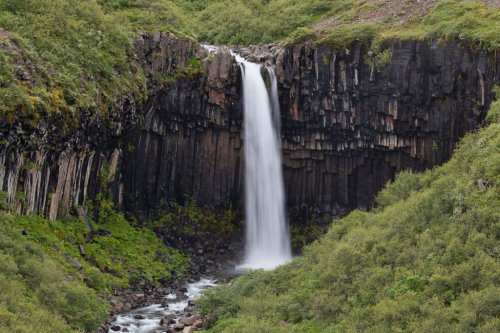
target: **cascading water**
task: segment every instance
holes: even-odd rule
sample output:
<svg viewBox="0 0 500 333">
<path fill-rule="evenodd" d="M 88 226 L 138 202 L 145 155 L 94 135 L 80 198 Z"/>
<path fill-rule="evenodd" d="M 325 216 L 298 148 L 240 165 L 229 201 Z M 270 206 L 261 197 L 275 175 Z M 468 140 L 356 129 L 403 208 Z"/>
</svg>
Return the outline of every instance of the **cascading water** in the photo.
<svg viewBox="0 0 500 333">
<path fill-rule="evenodd" d="M 281 165 L 281 154 L 279 146 L 279 107 L 276 80 L 273 69 L 269 70 L 271 81 L 271 100 L 264 81 L 261 75 L 261 66 L 236 56 L 242 70 L 243 84 L 244 118 L 245 181 L 246 227 L 246 257 L 242 267 L 271 269 L 292 259 L 289 234 L 285 216 L 283 179 Z"/>
</svg>

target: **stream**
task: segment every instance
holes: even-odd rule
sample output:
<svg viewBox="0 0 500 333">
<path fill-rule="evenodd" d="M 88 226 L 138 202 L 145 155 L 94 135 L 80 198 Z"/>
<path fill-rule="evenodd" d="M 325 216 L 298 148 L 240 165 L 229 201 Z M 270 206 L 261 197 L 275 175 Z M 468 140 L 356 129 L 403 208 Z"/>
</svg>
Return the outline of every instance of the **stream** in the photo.
<svg viewBox="0 0 500 333">
<path fill-rule="evenodd" d="M 203 278 L 200 280 L 186 285 L 187 289 L 186 293 L 187 298 L 182 300 L 177 300 L 177 295 L 172 292 L 165 296 L 169 307 L 165 307 L 161 304 L 157 304 L 135 309 L 127 313 L 117 315 L 115 321 L 110 324 L 111 332 L 115 331 L 120 332 L 146 333 L 155 331 L 166 332 L 165 323 L 162 327 L 159 322 L 168 315 L 173 315 L 176 323 L 186 315 L 185 309 L 188 305 L 189 301 L 195 299 L 203 290 L 216 286 L 215 280 L 210 278 Z"/>
</svg>

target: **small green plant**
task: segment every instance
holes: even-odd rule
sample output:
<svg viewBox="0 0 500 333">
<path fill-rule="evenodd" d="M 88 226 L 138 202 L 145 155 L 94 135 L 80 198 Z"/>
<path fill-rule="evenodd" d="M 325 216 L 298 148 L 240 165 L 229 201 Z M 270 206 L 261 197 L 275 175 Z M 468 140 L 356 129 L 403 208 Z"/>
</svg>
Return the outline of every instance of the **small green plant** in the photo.
<svg viewBox="0 0 500 333">
<path fill-rule="evenodd" d="M 486 121 L 491 124 L 492 123 L 496 123 L 500 122 L 500 103 L 496 102 L 492 104 L 490 108 L 486 117 Z M 500 100 L 500 86 L 495 86 L 493 89 L 493 93 L 495 94 L 497 102 L 499 100 Z"/>
<path fill-rule="evenodd" d="M 388 49 L 376 54 L 374 57 L 375 64 L 377 71 L 377 72 L 381 72 L 385 70 L 390 64 L 391 63 L 392 51 L 389 49 Z"/>
<path fill-rule="evenodd" d="M 422 277 L 415 275 L 411 275 L 405 274 L 402 279 L 396 282 L 392 288 L 387 291 L 389 297 L 393 298 L 399 295 L 401 295 L 409 291 L 412 291 L 418 293 L 422 292 L 424 290 L 426 282 Z"/>
</svg>

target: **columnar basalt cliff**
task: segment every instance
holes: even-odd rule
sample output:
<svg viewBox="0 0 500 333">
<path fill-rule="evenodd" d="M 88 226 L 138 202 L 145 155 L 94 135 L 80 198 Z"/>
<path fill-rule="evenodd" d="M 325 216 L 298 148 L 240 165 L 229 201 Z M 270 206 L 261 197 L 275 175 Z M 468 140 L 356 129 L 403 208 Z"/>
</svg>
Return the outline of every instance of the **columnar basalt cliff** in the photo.
<svg viewBox="0 0 500 333">
<path fill-rule="evenodd" d="M 243 124 L 240 69 L 226 47 L 210 54 L 195 43 L 163 33 L 140 36 L 135 43 L 135 59 L 147 77 L 148 99 L 132 94 L 120 95 L 112 113 L 112 120 L 104 125 L 97 119 L 82 115 L 78 129 L 64 135 L 56 133 L 47 121 L 40 121 L 35 129 L 27 129 L 21 122 L 12 126 L 2 123 L 3 144 L 0 148 L 0 190 L 7 192 L 7 200 L 18 213 L 42 213 L 53 219 L 109 189 L 118 208 L 142 218 L 170 201 L 182 202 L 191 197 L 202 205 L 242 208 Z M 418 42 L 396 42 L 385 47 L 391 51 L 391 64 L 375 64 L 366 46 L 354 44 L 343 49 L 305 44 L 283 49 L 273 48 L 257 58 L 275 67 L 279 82 L 283 163 L 288 208 L 292 210 L 306 205 L 331 215 L 342 214 L 352 208 L 370 206 L 374 196 L 397 171 L 406 168 L 421 170 L 443 162 L 449 158 L 455 142 L 467 132 L 481 124 L 492 97 L 491 89 L 500 79 L 500 55 L 484 53 L 467 46 Z"/>
<path fill-rule="evenodd" d="M 4 200 L 19 214 L 43 214 L 52 219 L 65 215 L 76 206 L 85 206 L 87 199 L 93 198 L 99 193 L 107 194 L 110 189 L 118 208 L 135 212 L 146 212 L 170 200 L 181 200 L 185 194 L 192 196 L 207 204 L 215 203 L 226 204 L 238 196 L 240 191 L 240 140 L 241 118 L 237 73 L 237 67 L 227 48 L 208 59 L 206 50 L 189 40 L 158 32 L 153 35 L 144 34 L 135 41 L 135 57 L 147 77 L 148 97 L 146 101 L 136 94 L 125 94 L 118 97 L 107 123 L 82 112 L 77 129 L 62 134 L 46 119 L 40 119 L 34 128 L 21 120 L 15 124 L 1 123 L 2 143 L 0 150 L 0 190 L 6 194 Z M 204 59 L 201 68 L 193 72 L 186 71 L 189 59 Z"/>
<path fill-rule="evenodd" d="M 151 92 L 150 100 L 147 104 L 141 125 L 130 137 L 129 150 L 125 155 L 122 166 L 121 191 L 118 197 L 119 206 L 135 213 L 152 211 L 171 201 L 183 202 L 192 198 L 202 205 L 211 205 L 227 207 L 231 203 L 239 204 L 241 189 L 241 135 L 242 121 L 239 70 L 228 48 L 221 48 L 217 53 L 203 59 L 202 67 L 206 73 L 193 78 L 183 77 L 163 84 Z"/>
<path fill-rule="evenodd" d="M 351 45 L 344 49 L 337 50 L 324 45 L 316 47 L 306 44 L 286 49 L 274 56 L 281 94 L 283 166 L 289 207 L 297 207 L 305 203 L 322 211 L 341 214 L 347 209 L 370 207 L 376 193 L 400 170 L 408 168 L 420 171 L 442 163 L 448 159 L 458 139 L 481 124 L 491 101 L 491 89 L 500 79 L 500 56 L 496 54 L 489 55 L 465 45 L 428 43 L 424 42 L 395 42 L 385 48 L 391 52 L 390 65 L 378 66 L 371 58 L 368 47 L 360 45 Z"/>
</svg>

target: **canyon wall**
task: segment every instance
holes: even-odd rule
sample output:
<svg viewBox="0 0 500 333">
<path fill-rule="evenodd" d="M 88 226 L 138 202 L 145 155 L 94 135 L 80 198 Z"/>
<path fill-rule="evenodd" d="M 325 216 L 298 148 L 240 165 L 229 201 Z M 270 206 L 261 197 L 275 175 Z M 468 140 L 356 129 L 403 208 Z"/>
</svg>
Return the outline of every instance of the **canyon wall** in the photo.
<svg viewBox="0 0 500 333">
<path fill-rule="evenodd" d="M 420 171 L 442 163 L 449 158 L 458 139 L 481 124 L 493 97 L 491 91 L 494 84 L 499 82 L 500 70 L 500 56 L 497 52 L 489 55 L 465 45 L 397 41 L 384 47 L 390 53 L 390 64 L 378 64 L 371 59 L 369 49 L 362 45 L 351 45 L 344 49 L 337 50 L 327 46 L 313 46 L 306 44 L 286 49 L 274 57 L 281 95 L 283 162 L 288 205 L 294 208 L 304 203 L 323 211 L 329 211 L 333 214 L 342 214 L 346 209 L 367 208 L 372 204 L 374 195 L 400 170 L 409 168 Z"/>
<path fill-rule="evenodd" d="M 194 199 L 201 205 L 211 205 L 227 207 L 232 203 L 239 207 L 242 190 L 242 111 L 240 89 L 240 75 L 239 68 L 227 48 L 223 48 L 210 56 L 203 54 L 202 66 L 204 73 L 193 78 L 183 77 L 162 85 L 152 91 L 150 99 L 144 110 L 144 115 L 140 128 L 130 135 L 128 144 L 131 148 L 124 156 L 121 168 L 121 193 L 118 197 L 119 208 L 139 214 L 147 213 L 173 201 L 183 203 L 187 200 Z"/>
<path fill-rule="evenodd" d="M 237 66 L 227 48 L 210 58 L 203 48 L 189 40 L 158 32 L 153 35 L 144 34 L 135 40 L 135 60 L 146 76 L 148 89 L 147 98 L 132 94 L 118 96 L 109 119 L 105 122 L 82 111 L 77 128 L 67 133 L 61 133 L 42 116 L 35 126 L 21 119 L 12 125 L 0 120 L 1 143 L 0 150 L 0 202 L 19 214 L 41 214 L 51 219 L 66 215 L 77 206 L 87 206 L 87 200 L 111 193 L 117 208 L 137 214 L 146 213 L 171 200 L 182 201 L 185 195 L 192 196 L 204 204 L 227 205 L 230 199 L 237 201 L 240 191 L 240 150 L 241 112 L 237 73 Z M 189 62 L 203 59 L 200 69 L 189 67 Z M 95 199 L 93 205 L 100 205 Z"/>
<path fill-rule="evenodd" d="M 87 199 L 110 192 L 118 209 L 131 213 L 141 220 L 170 201 L 184 202 L 192 197 L 201 205 L 243 209 L 243 122 L 240 69 L 226 47 L 210 54 L 194 42 L 163 33 L 140 36 L 135 43 L 135 60 L 146 74 L 148 90 L 147 99 L 133 94 L 118 96 L 112 115 L 113 120 L 105 126 L 82 113 L 78 129 L 63 135 L 51 130 L 50 123 L 39 121 L 35 129 L 25 127 L 22 122 L 12 125 L 0 124 L 3 140 L 0 149 L 0 187 L 7 203 L 17 212 L 43 214 L 52 219 L 67 213 L 76 206 L 85 206 Z M 500 56 L 493 53 L 489 55 L 467 46 L 418 42 L 395 43 L 384 46 L 391 51 L 391 62 L 381 66 L 372 60 L 367 47 L 355 44 L 343 49 L 303 44 L 288 48 L 267 48 L 260 59 L 275 67 L 279 83 L 283 164 L 288 207 L 293 218 L 304 206 L 329 215 L 340 215 L 355 207 L 366 208 L 372 204 L 374 195 L 401 169 L 423 170 L 446 161 L 459 138 L 482 123 L 492 97 L 491 89 L 500 78 Z"/>
</svg>

